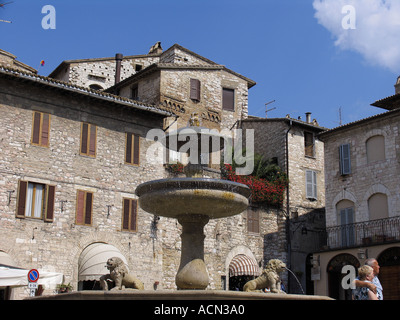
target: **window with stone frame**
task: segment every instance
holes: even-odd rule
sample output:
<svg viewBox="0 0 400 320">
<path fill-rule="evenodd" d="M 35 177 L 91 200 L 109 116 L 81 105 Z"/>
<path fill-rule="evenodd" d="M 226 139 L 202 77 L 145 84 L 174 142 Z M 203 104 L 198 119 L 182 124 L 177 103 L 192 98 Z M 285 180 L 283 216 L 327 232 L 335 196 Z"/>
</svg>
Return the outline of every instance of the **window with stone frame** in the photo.
<svg viewBox="0 0 400 320">
<path fill-rule="evenodd" d="M 17 198 L 17 203 L 16 218 L 30 218 L 43 220 L 46 222 L 52 222 L 54 217 L 55 191 L 55 186 L 46 184 L 28 181 L 24 181 L 20 180 L 19 182 Z"/>
<path fill-rule="evenodd" d="M 136 232 L 137 230 L 137 214 L 138 202 L 136 199 L 132 199 L 124 198 L 123 200 L 122 221 L 122 231 L 127 231 Z"/>
<path fill-rule="evenodd" d="M 34 111 L 33 114 L 32 135 L 31 140 L 31 144 L 44 147 L 48 147 L 49 145 L 50 122 L 50 114 L 41 112 Z"/>
<path fill-rule="evenodd" d="M 137 167 L 140 163 L 140 137 L 136 134 L 130 133 L 126 133 L 126 137 L 125 156 L 125 163 L 128 164 L 133 165 L 137 165 Z"/>
<path fill-rule="evenodd" d="M 342 175 L 346 175 L 351 174 L 351 165 L 350 148 L 350 144 L 341 144 L 339 148 L 340 171 L 341 176 Z"/>
<path fill-rule="evenodd" d="M 92 124 L 86 123 L 82 123 L 81 128 L 81 135 L 80 154 L 83 155 L 93 157 L 97 156 L 96 155 L 97 133 L 97 126 Z"/>
<path fill-rule="evenodd" d="M 85 225 L 89 226 L 92 225 L 92 220 L 93 198 L 93 193 L 88 191 L 82 190 L 78 190 L 77 192 L 76 213 L 76 224 L 79 225 Z"/>
</svg>

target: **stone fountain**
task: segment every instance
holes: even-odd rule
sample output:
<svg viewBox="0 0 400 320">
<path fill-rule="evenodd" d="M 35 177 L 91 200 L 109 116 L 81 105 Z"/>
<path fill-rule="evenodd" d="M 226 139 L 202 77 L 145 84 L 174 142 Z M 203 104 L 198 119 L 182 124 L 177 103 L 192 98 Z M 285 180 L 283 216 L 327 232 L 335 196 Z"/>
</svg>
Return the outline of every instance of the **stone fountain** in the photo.
<svg viewBox="0 0 400 320">
<path fill-rule="evenodd" d="M 192 126 L 182 128 L 168 134 L 162 143 L 168 150 L 181 151 L 185 148 L 185 144 L 189 144 L 192 148 L 187 148 L 186 152 L 189 158 L 189 162 L 184 169 L 187 178 L 174 178 L 150 181 L 137 186 L 136 193 L 139 198 L 139 204 L 142 209 L 155 215 L 177 219 L 182 226 L 182 247 L 180 265 L 175 280 L 178 289 L 195 290 L 204 290 L 209 284 L 208 272 L 204 260 L 204 228 L 210 219 L 217 219 L 237 215 L 248 207 L 248 199 L 250 195 L 250 189 L 245 185 L 230 181 L 224 180 L 204 178 L 203 173 L 202 154 L 207 154 L 221 150 L 224 145 L 224 137 L 217 133 L 213 133 L 209 129 L 198 126 L 196 121 L 192 121 Z"/>
</svg>

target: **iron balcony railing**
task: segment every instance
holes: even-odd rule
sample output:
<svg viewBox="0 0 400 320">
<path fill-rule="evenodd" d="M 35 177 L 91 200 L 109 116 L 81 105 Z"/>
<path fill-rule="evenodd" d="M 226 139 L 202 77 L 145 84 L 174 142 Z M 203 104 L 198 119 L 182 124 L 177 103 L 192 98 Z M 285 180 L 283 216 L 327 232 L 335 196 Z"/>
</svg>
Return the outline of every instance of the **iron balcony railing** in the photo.
<svg viewBox="0 0 400 320">
<path fill-rule="evenodd" d="M 399 216 L 389 218 L 355 223 L 331 227 L 326 228 L 326 245 L 324 245 L 322 249 L 328 250 L 371 245 L 387 243 L 395 241 L 400 241 L 400 216 Z"/>
</svg>

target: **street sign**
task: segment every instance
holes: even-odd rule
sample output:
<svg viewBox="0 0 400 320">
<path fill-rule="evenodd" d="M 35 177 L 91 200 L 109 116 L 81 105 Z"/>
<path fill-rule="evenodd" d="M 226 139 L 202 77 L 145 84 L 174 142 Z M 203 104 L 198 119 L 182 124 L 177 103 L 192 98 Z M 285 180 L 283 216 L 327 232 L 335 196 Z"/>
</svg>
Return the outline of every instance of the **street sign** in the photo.
<svg viewBox="0 0 400 320">
<path fill-rule="evenodd" d="M 38 288 L 38 284 L 36 283 L 29 282 L 28 284 L 28 288 L 31 289 L 37 289 Z"/>
<path fill-rule="evenodd" d="M 38 270 L 34 269 L 31 269 L 28 273 L 28 281 L 31 282 L 37 282 L 39 278 L 39 274 Z"/>
</svg>

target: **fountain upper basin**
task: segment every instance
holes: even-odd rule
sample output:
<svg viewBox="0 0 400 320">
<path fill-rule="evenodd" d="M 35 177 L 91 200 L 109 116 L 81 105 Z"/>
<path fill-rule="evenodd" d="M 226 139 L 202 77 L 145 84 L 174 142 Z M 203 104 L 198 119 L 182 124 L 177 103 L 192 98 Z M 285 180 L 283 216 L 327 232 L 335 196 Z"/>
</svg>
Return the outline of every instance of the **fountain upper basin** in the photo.
<svg viewBox="0 0 400 320">
<path fill-rule="evenodd" d="M 139 196 L 139 202 L 142 209 L 150 213 L 161 216 L 176 218 L 181 215 L 192 214 L 205 215 L 212 219 L 227 217 L 238 214 L 247 209 L 249 202 L 250 190 L 246 185 L 226 180 L 199 178 L 171 178 L 146 182 L 138 186 L 136 190 L 136 195 Z"/>
</svg>

